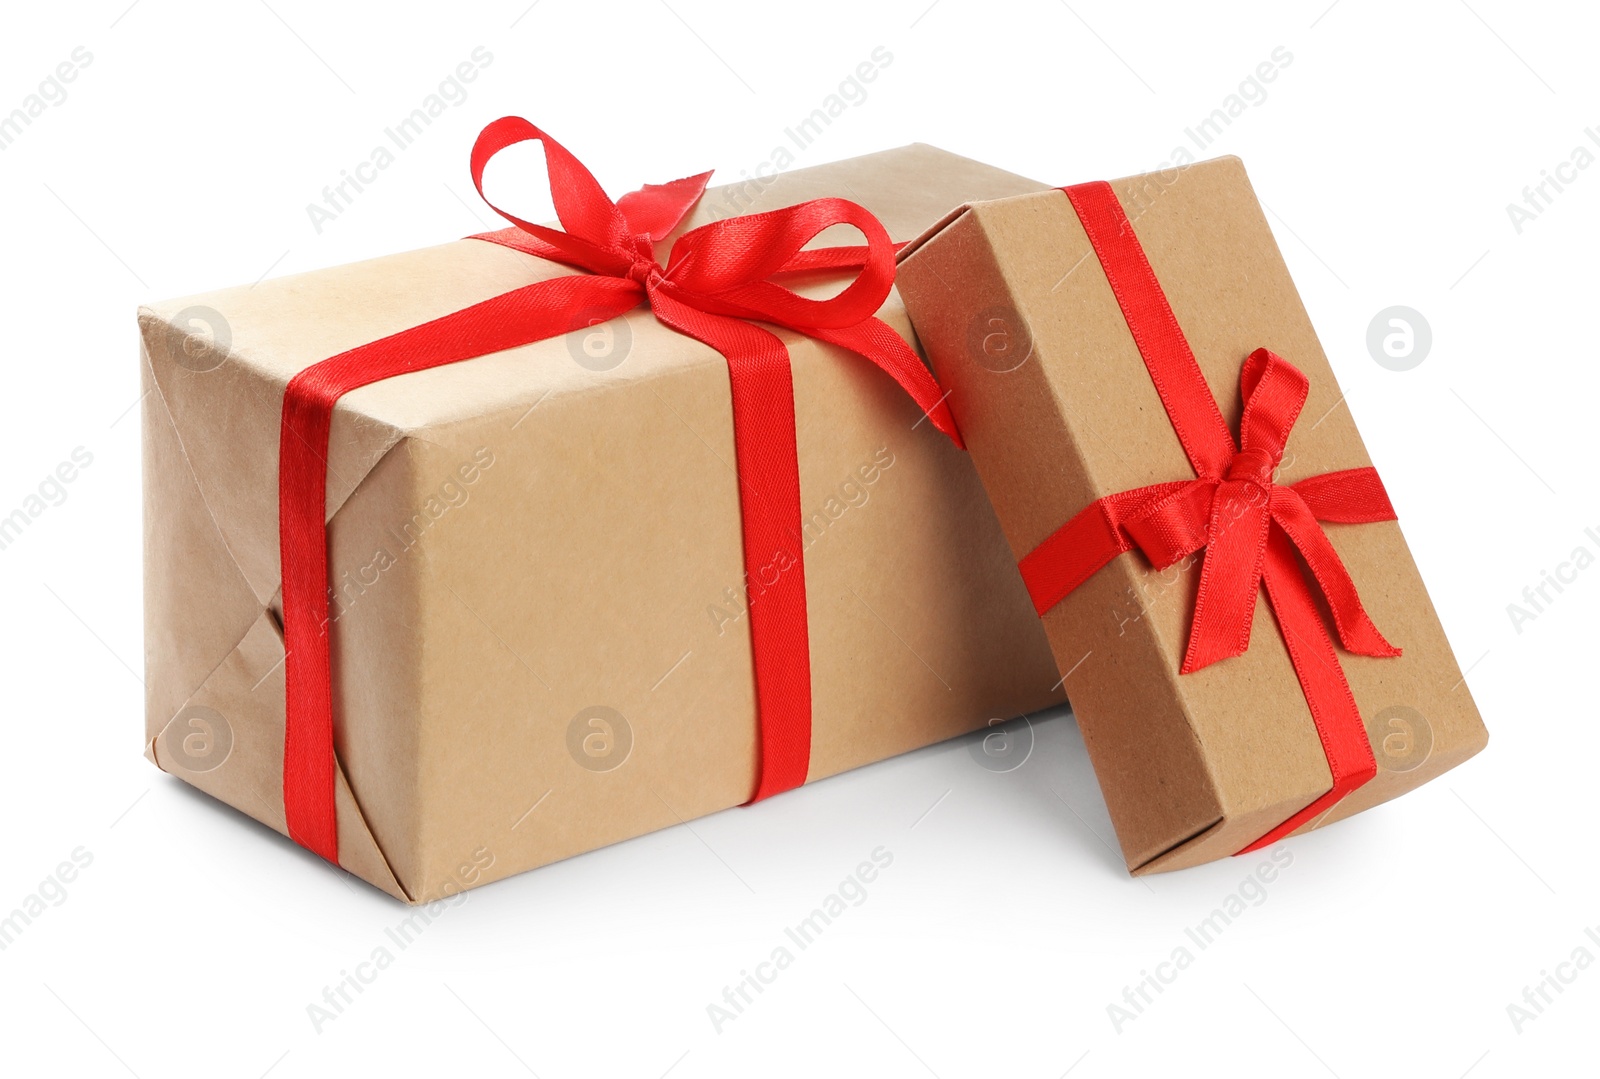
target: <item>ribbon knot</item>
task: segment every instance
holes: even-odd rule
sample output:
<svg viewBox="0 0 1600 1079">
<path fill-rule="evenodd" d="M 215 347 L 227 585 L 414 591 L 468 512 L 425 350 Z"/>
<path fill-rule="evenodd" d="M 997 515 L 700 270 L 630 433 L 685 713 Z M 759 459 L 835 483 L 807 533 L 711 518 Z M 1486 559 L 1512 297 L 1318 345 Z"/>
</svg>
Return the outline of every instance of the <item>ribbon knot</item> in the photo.
<svg viewBox="0 0 1600 1079">
<path fill-rule="evenodd" d="M 636 258 L 630 266 L 624 276 L 642 286 L 647 292 L 659 286 L 665 279 L 665 271 L 651 252 L 650 256 Z"/>
<path fill-rule="evenodd" d="M 1253 482 L 1262 489 L 1270 488 L 1273 482 L 1273 473 L 1281 460 L 1281 453 L 1274 454 L 1259 448 L 1248 448 L 1242 450 L 1231 459 L 1226 475 L 1227 480 Z"/>
</svg>

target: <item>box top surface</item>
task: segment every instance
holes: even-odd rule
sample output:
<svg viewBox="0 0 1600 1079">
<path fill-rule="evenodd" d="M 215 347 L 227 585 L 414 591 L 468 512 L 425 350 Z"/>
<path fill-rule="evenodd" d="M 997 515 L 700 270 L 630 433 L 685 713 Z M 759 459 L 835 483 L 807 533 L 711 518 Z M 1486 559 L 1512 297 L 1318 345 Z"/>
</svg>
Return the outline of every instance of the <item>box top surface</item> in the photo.
<svg viewBox="0 0 1600 1079">
<path fill-rule="evenodd" d="M 208 451 L 188 455 L 201 493 L 252 586 L 265 601 L 277 588 L 277 456 L 283 388 L 297 372 L 330 356 L 531 283 L 572 273 L 572 269 L 483 240 L 464 240 L 154 304 L 140 310 L 140 327 L 154 382 L 180 434 Z M 382 457 L 406 436 L 426 437 L 430 430 L 499 416 L 514 421 L 563 394 L 604 392 L 725 360 L 715 351 L 658 323 L 643 306 L 606 325 L 622 358 L 614 362 L 587 362 L 583 334 L 558 337 L 462 362 L 384 380 L 346 394 L 336 406 L 330 440 L 327 501 L 330 520 Z M 696 207 L 658 249 L 663 257 L 677 234 L 720 218 L 772 209 L 826 196 L 851 198 L 876 214 L 896 241 L 916 235 L 954 204 L 1040 189 L 1033 181 L 933 147 L 917 144 L 707 190 Z M 908 337 L 910 328 L 898 295 L 892 292 L 879 315 Z M 821 234 L 812 245 L 859 244 L 859 233 L 842 225 Z M 797 363 L 825 348 L 781 330 Z M 812 280 L 801 291 L 836 291 L 842 276 Z M 206 344 L 195 327 L 211 334 L 220 324 L 225 350 Z"/>
</svg>

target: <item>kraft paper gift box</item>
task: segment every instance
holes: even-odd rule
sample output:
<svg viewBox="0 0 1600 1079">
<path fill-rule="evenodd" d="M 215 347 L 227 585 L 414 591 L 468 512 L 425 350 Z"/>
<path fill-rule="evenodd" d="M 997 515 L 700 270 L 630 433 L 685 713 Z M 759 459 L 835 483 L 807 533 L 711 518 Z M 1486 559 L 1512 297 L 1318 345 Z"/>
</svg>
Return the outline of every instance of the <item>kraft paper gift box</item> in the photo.
<svg viewBox="0 0 1600 1079">
<path fill-rule="evenodd" d="M 643 309 L 531 345 L 377 382 L 343 396 L 333 414 L 326 473 L 338 861 L 399 899 L 417 903 L 746 802 L 757 770 L 755 689 L 726 360 L 713 349 L 664 327 Z M 493 243 L 472 239 L 154 305 L 143 310 L 147 755 L 158 766 L 285 834 L 285 655 L 279 545 L 279 412 L 291 377 L 339 352 L 572 269 Z M 971 463 L 881 371 L 841 349 L 786 331 L 793 372 L 813 696 L 809 781 L 918 748 L 1060 701 L 1049 648 Z M 912 238 L 961 201 L 1015 195 L 1038 184 L 920 144 L 709 191 L 678 229 L 827 196 L 848 197 L 878 215 L 896 241 Z M 911 331 L 893 292 L 878 313 L 904 337 Z M 821 242 L 860 243 L 859 236 L 834 229 Z M 810 287 L 837 291 L 838 274 Z"/>
<path fill-rule="evenodd" d="M 1147 873 L 1195 865 L 1341 819 L 1412 789 L 1480 751 L 1487 735 L 1403 537 L 1372 472 L 1362 440 L 1239 160 L 1226 158 L 1124 180 L 973 203 L 956 211 L 901 252 L 898 285 L 1043 619 L 1130 870 Z M 1342 645 L 1307 550 L 1339 602 L 1356 654 Z M 1324 535 L 1371 621 L 1364 626 L 1316 534 Z M 1267 567 L 1266 595 L 1248 592 L 1253 565 Z M 1206 628 L 1198 625 L 1197 604 L 1208 569 Z M 1252 414 L 1242 451 L 1237 443 L 1248 390 Z"/>
</svg>

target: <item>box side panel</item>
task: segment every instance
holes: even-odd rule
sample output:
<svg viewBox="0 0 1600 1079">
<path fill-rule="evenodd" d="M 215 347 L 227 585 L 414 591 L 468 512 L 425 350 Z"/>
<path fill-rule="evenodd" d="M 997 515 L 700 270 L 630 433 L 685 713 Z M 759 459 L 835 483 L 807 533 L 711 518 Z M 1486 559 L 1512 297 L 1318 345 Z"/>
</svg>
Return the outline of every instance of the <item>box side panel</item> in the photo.
<svg viewBox="0 0 1600 1079">
<path fill-rule="evenodd" d="M 924 243 L 900 268 L 899 286 L 917 320 L 918 333 L 949 396 L 972 456 L 997 509 L 1014 557 L 1019 559 L 1052 529 L 1094 498 L 1095 482 L 1062 401 L 1046 381 L 1046 345 L 1025 320 L 976 213 L 970 212 Z M 1216 823 L 1223 812 L 1201 746 L 1185 714 L 1182 696 L 1155 657 L 1160 648 L 1149 622 L 1140 617 L 1143 584 L 1131 559 L 1118 559 L 1043 617 L 1045 626 L 1128 863 L 1132 868 Z"/>
<path fill-rule="evenodd" d="M 701 365 L 674 364 L 645 390 L 607 386 L 550 400 L 522 416 L 515 412 L 433 430 L 424 446 L 427 473 L 439 477 L 465 461 L 481 462 L 468 499 L 426 535 L 423 762 L 430 891 L 492 879 L 742 803 L 755 788 L 756 726 L 751 654 L 746 593 L 726 363 L 709 351 Z M 883 374 L 822 345 L 791 339 L 796 386 L 813 699 L 811 779 L 912 750 L 1060 700 L 1054 663 L 970 465 Z M 629 364 L 656 363 L 637 340 Z"/>
<path fill-rule="evenodd" d="M 427 472 L 441 477 L 468 460 L 480 468 L 468 500 L 424 536 L 422 544 L 430 570 L 422 612 L 427 630 L 420 695 L 425 721 L 421 744 L 429 893 L 506 876 L 740 803 L 754 787 L 754 698 L 745 646 L 737 504 L 728 503 L 733 458 L 723 432 L 701 415 L 707 405 L 728 408 L 715 366 L 695 368 L 685 390 L 613 386 L 553 397 L 522 417 L 514 413 L 435 428 L 424 447 Z M 533 345 L 531 362 L 573 363 Z M 626 363 L 651 362 L 639 342 Z"/>
<path fill-rule="evenodd" d="M 226 413 L 261 407 L 269 388 L 248 385 L 254 374 L 228 354 L 197 349 L 190 326 L 172 324 L 148 311 L 141 316 L 144 373 L 143 432 L 147 705 L 145 749 L 153 764 L 284 834 L 283 785 L 284 646 L 277 597 L 262 598 L 242 572 L 199 475 L 209 470 L 218 479 L 228 472 L 217 463 L 233 451 Z M 382 732 L 384 760 L 409 764 L 414 755 L 402 738 L 413 692 L 402 676 L 415 669 L 405 656 L 415 645 L 408 631 L 378 646 L 353 625 L 334 634 L 336 713 L 341 717 L 335 797 L 339 812 L 341 865 L 399 898 L 407 898 L 368 822 L 357 788 L 385 812 L 379 829 L 388 848 L 403 853 L 415 824 L 405 815 L 411 783 L 372 764 L 376 754 L 341 738 L 350 729 Z M 330 531 L 330 562 L 335 574 L 370 563 L 371 537 L 339 515 Z M 404 504 L 394 491 L 408 487 L 403 453 L 382 459 L 350 502 Z M 410 588 L 392 580 L 389 603 L 370 602 L 371 624 L 404 625 Z M 208 423 L 180 423 L 167 406 L 172 393 L 187 401 L 185 415 L 193 419 L 208 396 L 215 397 Z M 212 490 L 222 494 L 230 485 L 220 481 Z M 254 497 L 237 491 L 225 497 Z"/>
<path fill-rule="evenodd" d="M 141 379 L 145 680 L 146 700 L 145 745 L 162 730 L 213 669 L 224 660 L 260 613 L 260 604 L 232 558 L 200 492 L 184 446 L 152 370 L 152 362 L 165 362 L 174 348 L 181 347 L 181 336 L 159 319 L 141 319 Z"/>
<path fill-rule="evenodd" d="M 814 722 L 810 779 L 817 779 L 1061 702 L 1065 697 L 1049 646 L 970 456 L 933 427 L 916 404 L 886 375 L 851 354 L 796 336 L 791 338 L 801 469 L 807 592 L 812 628 Z M 881 317 L 904 338 L 915 340 L 899 297 L 892 297 Z"/>
</svg>

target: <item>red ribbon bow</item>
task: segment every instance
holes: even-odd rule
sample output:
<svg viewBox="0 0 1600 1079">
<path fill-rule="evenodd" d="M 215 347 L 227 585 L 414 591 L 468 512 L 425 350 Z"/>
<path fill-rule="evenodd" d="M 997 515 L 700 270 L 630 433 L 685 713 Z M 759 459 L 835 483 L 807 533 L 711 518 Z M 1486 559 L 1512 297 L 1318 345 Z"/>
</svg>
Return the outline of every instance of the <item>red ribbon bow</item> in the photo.
<svg viewBox="0 0 1600 1079">
<path fill-rule="evenodd" d="M 1206 549 L 1188 650 L 1181 670 L 1187 674 L 1246 651 L 1267 557 L 1269 538 L 1275 528 L 1299 551 L 1331 609 L 1340 640 L 1351 653 L 1387 657 L 1401 654 L 1376 629 L 1363 607 L 1353 581 L 1318 520 L 1369 521 L 1395 518 L 1375 469 L 1363 468 L 1320 475 L 1288 487 L 1276 484 L 1273 477 L 1282 460 L 1289 432 L 1306 400 L 1309 383 L 1303 372 L 1264 348 L 1249 356 L 1241 371 L 1241 391 L 1245 406 L 1240 427 L 1241 445 L 1221 472 L 1183 483 L 1146 488 L 1151 500 L 1129 516 L 1122 527 L 1157 569 L 1166 568 L 1202 548 Z"/>
<path fill-rule="evenodd" d="M 855 352 L 883 369 L 918 403 L 934 426 L 960 444 L 958 431 L 934 379 L 902 338 L 875 316 L 893 283 L 895 245 L 870 211 L 833 197 L 709 224 L 678 236 L 663 267 L 654 252 L 701 197 L 711 173 L 644 188 L 613 202 L 581 163 L 539 127 L 511 116 L 486 126 L 473 147 L 470 171 L 481 196 L 485 165 L 499 150 L 527 140 L 542 142 L 560 231 L 496 210 L 515 227 L 478 237 L 589 272 L 537 282 L 315 364 L 292 378 L 284 396 L 280 442 L 280 534 L 287 683 L 284 782 L 285 819 L 292 839 L 337 863 L 337 836 L 325 496 L 328 440 L 334 404 L 342 394 L 379 380 L 536 342 L 622 315 L 646 300 L 658 321 L 723 353 L 729 367 L 745 567 L 773 563 L 790 567 L 749 606 L 760 739 L 759 777 L 752 801 L 804 783 L 809 768 L 811 692 L 793 391 L 787 346 L 777 335 L 746 320 L 764 321 Z M 772 280 L 780 274 L 859 268 L 856 280 L 828 299 L 808 299 Z M 838 223 L 853 226 L 866 237 L 865 247 L 803 248 L 822 231 Z"/>
<path fill-rule="evenodd" d="M 1317 607 L 1307 574 L 1328 603 L 1339 639 L 1353 653 L 1386 658 L 1402 654 L 1373 625 L 1345 566 L 1319 522 L 1367 523 L 1396 518 L 1376 469 L 1365 467 L 1322 474 L 1285 486 L 1275 482 L 1290 432 L 1306 400 L 1310 382 L 1300 370 L 1265 348 L 1255 350 L 1244 363 L 1239 381 L 1244 402 L 1239 441 L 1235 442 L 1114 191 L 1102 182 L 1065 189 L 1090 239 L 1196 478 L 1147 486 L 1103 497 L 1081 511 L 1021 560 L 1020 567 L 1038 613 L 1047 612 L 1114 557 L 1138 547 L 1160 569 L 1205 549 L 1190 638 L 1181 669 L 1185 675 L 1248 650 L 1258 594 L 1264 585 L 1326 754 L 1333 782 L 1329 791 L 1238 853 L 1269 845 L 1322 813 L 1377 772 L 1362 720 Z"/>
</svg>

